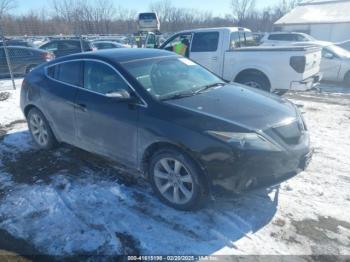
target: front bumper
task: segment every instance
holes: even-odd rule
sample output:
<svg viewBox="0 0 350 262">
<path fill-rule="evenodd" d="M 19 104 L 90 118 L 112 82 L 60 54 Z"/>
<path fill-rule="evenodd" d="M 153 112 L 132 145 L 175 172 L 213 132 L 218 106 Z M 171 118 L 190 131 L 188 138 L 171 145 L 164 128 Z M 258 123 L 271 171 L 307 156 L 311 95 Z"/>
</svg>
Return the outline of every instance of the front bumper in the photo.
<svg viewBox="0 0 350 262">
<path fill-rule="evenodd" d="M 216 170 L 221 173 L 212 180 L 212 191 L 213 195 L 221 195 L 224 193 L 236 193 L 236 194 L 255 189 L 261 188 L 265 188 L 279 184 L 295 176 L 307 168 L 312 158 L 313 151 L 308 149 L 304 149 L 297 152 L 264 152 L 244 153 L 231 164 L 227 163 Z"/>
<path fill-rule="evenodd" d="M 320 73 L 302 81 L 297 81 L 291 82 L 290 87 L 289 89 L 292 91 L 306 91 L 311 89 L 316 88 L 320 85 L 321 79 L 322 81 L 323 75 Z"/>
</svg>

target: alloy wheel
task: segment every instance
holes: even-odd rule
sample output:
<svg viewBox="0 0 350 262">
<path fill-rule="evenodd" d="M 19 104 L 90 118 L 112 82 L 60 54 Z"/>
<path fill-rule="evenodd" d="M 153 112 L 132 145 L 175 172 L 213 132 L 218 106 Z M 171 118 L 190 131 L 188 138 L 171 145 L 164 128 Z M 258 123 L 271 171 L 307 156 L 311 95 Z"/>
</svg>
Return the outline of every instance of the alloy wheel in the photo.
<svg viewBox="0 0 350 262">
<path fill-rule="evenodd" d="M 33 114 L 31 114 L 30 121 L 29 119 L 30 129 L 32 134 L 36 142 L 41 146 L 45 146 L 48 144 L 49 140 L 49 135 L 47 127 L 45 122 L 39 114 L 35 113 Z"/>
<path fill-rule="evenodd" d="M 155 164 L 154 169 L 154 176 L 155 184 L 160 193 L 169 201 L 174 204 L 185 204 L 189 202 L 192 198 L 194 193 L 194 184 L 193 179 L 191 174 L 184 164 L 177 160 L 173 158 L 162 158 Z"/>
</svg>

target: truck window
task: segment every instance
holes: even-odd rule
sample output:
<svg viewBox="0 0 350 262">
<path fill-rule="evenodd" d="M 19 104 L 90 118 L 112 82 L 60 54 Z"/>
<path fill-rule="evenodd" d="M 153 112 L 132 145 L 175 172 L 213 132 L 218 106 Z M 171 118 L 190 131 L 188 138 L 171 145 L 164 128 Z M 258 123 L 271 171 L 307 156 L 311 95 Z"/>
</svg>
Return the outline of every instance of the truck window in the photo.
<svg viewBox="0 0 350 262">
<path fill-rule="evenodd" d="M 237 48 L 253 46 L 257 46 L 258 44 L 256 40 L 251 32 L 233 32 L 232 34 L 231 32 L 230 46 L 230 50 Z"/>
<path fill-rule="evenodd" d="M 179 54 L 176 49 L 179 44 L 182 44 L 186 46 L 185 50 L 185 54 L 181 54 L 187 57 L 189 56 L 189 48 L 191 44 L 192 38 L 192 34 L 185 33 L 187 34 L 182 34 L 172 37 L 165 45 L 162 49 L 166 49 L 164 50 L 175 52 Z"/>
<path fill-rule="evenodd" d="M 219 39 L 219 32 L 203 32 L 201 33 L 195 33 L 193 39 L 191 52 L 213 52 L 217 51 L 218 47 Z"/>
<path fill-rule="evenodd" d="M 239 32 L 241 41 L 243 40 L 243 46 L 247 47 L 252 46 L 256 46 L 258 45 L 256 41 L 256 40 L 251 32 Z"/>
</svg>

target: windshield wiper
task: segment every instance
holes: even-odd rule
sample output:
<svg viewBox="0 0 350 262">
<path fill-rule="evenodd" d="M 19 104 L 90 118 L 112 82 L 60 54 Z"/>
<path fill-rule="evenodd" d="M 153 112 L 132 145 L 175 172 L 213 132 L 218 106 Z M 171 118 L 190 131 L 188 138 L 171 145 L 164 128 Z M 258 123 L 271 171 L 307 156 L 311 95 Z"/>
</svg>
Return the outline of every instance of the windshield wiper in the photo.
<svg viewBox="0 0 350 262">
<path fill-rule="evenodd" d="M 223 82 L 219 82 L 217 83 L 216 83 L 209 85 L 203 87 L 195 92 L 195 94 L 198 94 L 204 92 L 209 89 L 220 86 L 223 86 L 227 84 Z"/>
<path fill-rule="evenodd" d="M 180 93 L 169 96 L 166 97 L 161 99 L 161 101 L 173 100 L 178 99 L 184 98 L 187 97 L 193 96 L 197 94 L 196 92 L 187 92 L 185 93 Z"/>
<path fill-rule="evenodd" d="M 201 93 L 211 88 L 219 86 L 223 86 L 227 84 L 223 82 L 219 82 L 217 83 L 216 83 L 209 85 L 203 87 L 198 90 L 189 92 L 180 93 L 172 95 L 170 95 L 161 99 L 163 101 L 179 99 L 196 95 Z"/>
</svg>

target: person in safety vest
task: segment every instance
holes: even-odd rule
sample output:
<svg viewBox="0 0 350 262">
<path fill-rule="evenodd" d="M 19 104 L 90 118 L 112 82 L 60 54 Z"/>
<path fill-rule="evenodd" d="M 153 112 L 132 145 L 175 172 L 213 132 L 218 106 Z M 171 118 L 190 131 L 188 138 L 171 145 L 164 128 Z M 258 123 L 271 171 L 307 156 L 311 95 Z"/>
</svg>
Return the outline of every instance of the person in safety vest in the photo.
<svg viewBox="0 0 350 262">
<path fill-rule="evenodd" d="M 186 56 L 187 56 L 187 52 L 189 45 L 189 40 L 185 38 L 183 39 L 182 40 L 182 41 L 174 45 L 173 49 L 173 53 L 174 52 L 179 55 Z"/>
</svg>

